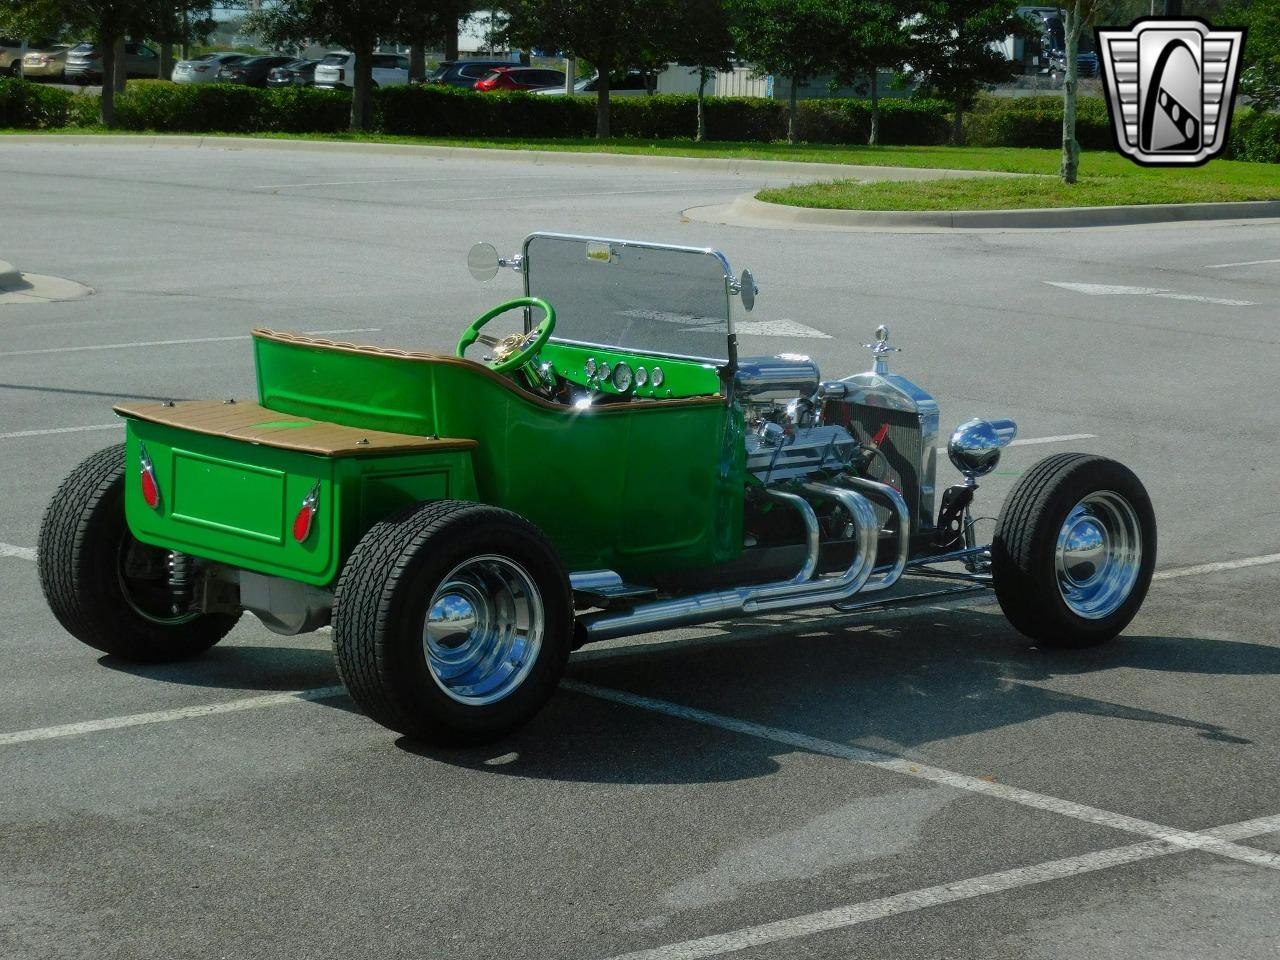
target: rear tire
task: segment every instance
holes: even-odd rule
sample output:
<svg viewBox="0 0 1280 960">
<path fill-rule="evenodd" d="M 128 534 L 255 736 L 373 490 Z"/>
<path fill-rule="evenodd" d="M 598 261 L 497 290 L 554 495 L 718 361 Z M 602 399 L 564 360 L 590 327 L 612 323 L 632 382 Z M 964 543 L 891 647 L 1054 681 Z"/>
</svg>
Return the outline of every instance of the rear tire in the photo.
<svg viewBox="0 0 1280 960">
<path fill-rule="evenodd" d="M 1084 454 L 1070 453 L 1048 457 L 1038 463 L 1014 485 L 1001 513 L 992 545 L 993 586 L 1006 617 L 1019 632 L 1050 647 L 1087 647 L 1112 640 L 1133 620 L 1147 593 L 1154 568 L 1157 543 L 1155 518 L 1147 491 L 1131 470 L 1112 460 Z"/>
<path fill-rule="evenodd" d="M 547 701 L 558 683 L 573 642 L 573 606 L 567 573 L 551 543 L 532 523 L 509 511 L 470 502 L 439 501 L 417 505 L 374 525 L 357 544 L 337 583 L 333 611 L 334 650 L 339 675 L 353 698 L 372 719 L 413 739 L 444 744 L 482 743 L 502 737 L 527 722 Z"/>
<path fill-rule="evenodd" d="M 173 615 L 165 607 L 167 581 L 129 571 L 167 569 L 168 551 L 140 543 L 131 535 L 125 520 L 124 494 L 125 448 L 123 444 L 100 450 L 78 465 L 59 487 L 43 517 L 37 546 L 37 567 L 42 590 L 55 617 L 66 630 L 86 645 L 123 659 L 148 662 L 175 661 L 197 656 L 220 641 L 238 621 L 240 613 L 222 613 Z"/>
</svg>

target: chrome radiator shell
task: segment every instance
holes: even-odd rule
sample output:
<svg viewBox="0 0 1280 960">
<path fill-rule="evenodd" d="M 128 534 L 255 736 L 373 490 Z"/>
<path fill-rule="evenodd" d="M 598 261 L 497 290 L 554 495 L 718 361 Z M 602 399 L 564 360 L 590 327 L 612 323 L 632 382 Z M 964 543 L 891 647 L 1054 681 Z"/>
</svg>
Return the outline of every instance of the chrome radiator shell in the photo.
<svg viewBox="0 0 1280 960">
<path fill-rule="evenodd" d="M 892 471 L 891 480 L 900 486 L 912 519 L 913 532 L 933 529 L 936 524 L 936 478 L 939 425 L 939 408 L 933 396 L 900 375 L 868 371 L 834 382 L 844 386 L 843 390 L 829 392 L 823 404 L 821 418 L 824 423 L 845 426 L 861 442 L 869 444 L 886 423 L 890 430 L 880 448 Z"/>
</svg>

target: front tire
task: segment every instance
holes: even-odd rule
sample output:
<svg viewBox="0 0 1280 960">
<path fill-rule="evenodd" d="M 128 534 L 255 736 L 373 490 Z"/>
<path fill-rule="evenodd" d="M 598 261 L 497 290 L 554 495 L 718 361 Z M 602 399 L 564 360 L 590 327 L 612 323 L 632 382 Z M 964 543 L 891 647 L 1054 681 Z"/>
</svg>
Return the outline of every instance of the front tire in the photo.
<svg viewBox="0 0 1280 960">
<path fill-rule="evenodd" d="M 341 574 L 334 597 L 333 632 L 337 669 L 352 698 L 374 720 L 413 739 L 446 744 L 482 743 L 502 737 L 527 722 L 551 696 L 567 661 L 573 634 L 573 609 L 568 577 L 552 545 L 534 525 L 509 511 L 470 502 L 439 501 L 414 506 L 373 526 L 358 543 Z"/>
<path fill-rule="evenodd" d="M 1001 512 L 992 546 L 993 587 L 1009 623 L 1025 635 L 1048 646 L 1083 648 L 1113 640 L 1133 619 L 1146 596 L 1154 570 L 1157 542 L 1154 513 L 1145 487 L 1129 469 L 1111 459 L 1069 452 L 1041 460 L 1015 484 Z"/>
<path fill-rule="evenodd" d="M 90 647 L 130 661 L 157 662 L 183 660 L 200 654 L 221 640 L 238 621 L 240 613 L 175 613 L 171 610 L 167 577 L 169 551 L 137 542 L 126 525 L 124 504 L 125 446 L 121 444 L 98 451 L 76 467 L 57 490 L 43 517 L 37 546 L 37 565 L 41 588 L 55 617 L 68 632 Z"/>
</svg>

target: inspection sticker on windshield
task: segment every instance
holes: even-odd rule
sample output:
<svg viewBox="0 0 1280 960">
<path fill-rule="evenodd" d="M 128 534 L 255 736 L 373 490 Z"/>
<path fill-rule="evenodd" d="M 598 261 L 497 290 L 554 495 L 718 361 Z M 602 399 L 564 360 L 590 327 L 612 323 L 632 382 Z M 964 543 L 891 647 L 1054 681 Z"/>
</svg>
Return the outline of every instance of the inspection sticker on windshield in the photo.
<svg viewBox="0 0 1280 960">
<path fill-rule="evenodd" d="M 1245 38 L 1245 28 L 1214 28 L 1202 20 L 1190 18 L 1139 18 L 1128 29 L 1098 28 L 1097 44 L 1117 149 L 1136 163 L 1149 166 L 1197 166 L 1219 155 L 1225 146 L 1235 94 L 1237 73 Z"/>
</svg>

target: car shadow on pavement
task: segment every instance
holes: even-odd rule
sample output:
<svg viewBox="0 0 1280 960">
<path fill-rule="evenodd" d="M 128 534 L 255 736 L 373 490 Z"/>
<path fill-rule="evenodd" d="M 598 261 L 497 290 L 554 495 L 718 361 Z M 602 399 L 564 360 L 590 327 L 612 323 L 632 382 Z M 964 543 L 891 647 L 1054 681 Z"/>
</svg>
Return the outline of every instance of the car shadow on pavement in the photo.
<svg viewBox="0 0 1280 960">
<path fill-rule="evenodd" d="M 239 691 L 292 691 L 339 685 L 331 650 L 327 647 L 276 645 L 252 645 L 237 643 L 216 646 L 198 658 L 179 662 L 153 664 L 132 662 L 108 655 L 99 658 L 99 664 L 111 670 L 174 684 Z"/>
<path fill-rule="evenodd" d="M 1223 726 L 1167 712 L 1041 686 L 1053 680 L 1125 669 L 1184 675 L 1280 676 L 1280 649 L 1248 642 L 1189 637 L 1127 635 L 1106 646 L 1085 650 L 1040 650 L 1011 630 L 1000 614 L 950 610 L 888 623 L 849 623 L 734 641 L 654 649 L 652 645 L 633 655 L 623 649 L 604 657 L 570 663 L 568 676 L 577 681 L 890 754 L 912 756 L 931 743 L 1008 728 L 1060 714 L 1104 718 L 1185 731 L 1219 749 L 1236 749 L 1253 741 Z M 590 695 L 564 690 L 534 723 L 508 740 L 479 750 L 441 750 L 399 740 L 402 749 L 442 762 L 520 777 L 618 782 L 627 778 L 617 765 L 629 742 L 578 717 L 584 707 L 603 703 Z M 694 751 L 713 777 L 716 750 L 705 743 L 713 728 L 633 707 L 608 704 L 612 711 L 647 718 L 655 737 L 671 738 L 674 731 L 696 730 Z M 689 757 L 668 753 L 689 777 Z M 494 754 L 512 754 L 500 765 L 492 763 Z"/>
</svg>

